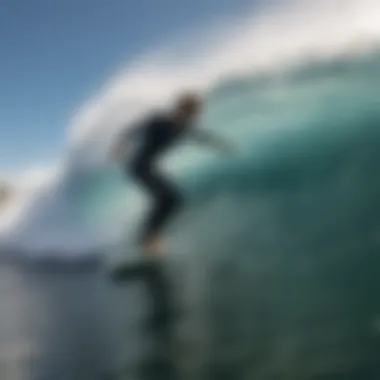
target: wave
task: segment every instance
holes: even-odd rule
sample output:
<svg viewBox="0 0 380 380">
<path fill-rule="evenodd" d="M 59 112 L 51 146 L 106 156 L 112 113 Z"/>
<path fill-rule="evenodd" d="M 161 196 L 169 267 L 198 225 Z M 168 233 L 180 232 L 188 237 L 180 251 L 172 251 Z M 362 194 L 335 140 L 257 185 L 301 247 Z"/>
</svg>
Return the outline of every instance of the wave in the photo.
<svg viewBox="0 0 380 380">
<path fill-rule="evenodd" d="M 368 157 L 376 159 L 377 123 L 379 119 L 378 68 L 380 56 L 376 49 L 380 30 L 373 14 L 379 14 L 380 6 L 372 1 L 345 1 L 345 13 L 341 12 L 342 2 L 321 2 L 318 6 L 295 3 L 251 16 L 219 37 L 213 48 L 206 46 L 206 59 L 183 64 L 176 62 L 175 48 L 153 55 L 117 76 L 103 91 L 80 110 L 71 129 L 73 144 L 62 170 L 56 178 L 32 197 L 2 233 L 1 239 L 4 244 L 71 252 L 75 254 L 90 247 L 109 244 L 132 231 L 144 207 L 144 200 L 135 187 L 126 180 L 121 172 L 104 161 L 104 154 L 121 124 L 138 116 L 153 106 L 164 106 L 176 91 L 189 86 L 202 89 L 207 97 L 207 113 L 203 121 L 238 144 L 242 152 L 235 158 L 220 158 L 208 152 L 202 152 L 190 147 L 170 155 L 164 164 L 187 190 L 191 203 L 172 234 L 174 240 L 200 245 L 203 240 L 219 239 L 259 223 L 258 214 L 272 219 L 272 229 L 285 218 L 282 210 L 302 214 L 313 201 L 320 205 L 317 214 L 333 199 L 339 206 L 339 197 L 355 191 L 365 193 L 360 184 L 368 183 L 372 164 Z M 247 46 L 254 45 L 256 51 L 247 53 Z M 228 224 L 228 220 L 235 220 L 235 227 Z M 342 189 L 342 182 L 351 188 Z M 302 202 L 308 205 L 302 212 Z"/>
</svg>

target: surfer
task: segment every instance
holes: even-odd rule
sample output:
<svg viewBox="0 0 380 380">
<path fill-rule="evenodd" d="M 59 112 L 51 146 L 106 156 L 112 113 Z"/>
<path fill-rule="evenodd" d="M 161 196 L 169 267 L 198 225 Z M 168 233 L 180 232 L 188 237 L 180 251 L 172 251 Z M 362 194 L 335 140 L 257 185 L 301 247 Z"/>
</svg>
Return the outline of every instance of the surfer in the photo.
<svg viewBox="0 0 380 380">
<path fill-rule="evenodd" d="M 200 96 L 188 93 L 178 99 L 173 109 L 169 112 L 155 114 L 146 121 L 132 128 L 128 128 L 123 131 L 117 140 L 112 153 L 114 158 L 118 162 L 123 162 L 130 142 L 135 142 L 137 146 L 131 158 L 126 165 L 129 173 L 132 177 L 153 199 L 153 206 L 143 224 L 138 237 L 138 245 L 150 254 L 159 255 L 163 251 L 162 238 L 162 231 L 168 222 L 184 206 L 184 197 L 180 190 L 157 168 L 157 162 L 167 150 L 184 137 L 193 138 L 199 142 L 211 145 L 224 152 L 231 152 L 231 146 L 210 133 L 196 128 L 196 122 L 202 111 L 203 102 Z"/>
</svg>

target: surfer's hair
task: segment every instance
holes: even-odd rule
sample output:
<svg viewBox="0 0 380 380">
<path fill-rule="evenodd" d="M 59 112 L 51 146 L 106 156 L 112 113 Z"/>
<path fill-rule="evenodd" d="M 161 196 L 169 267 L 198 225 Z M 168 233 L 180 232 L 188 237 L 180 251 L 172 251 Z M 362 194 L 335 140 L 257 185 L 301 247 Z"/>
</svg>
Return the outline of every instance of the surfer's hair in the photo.
<svg viewBox="0 0 380 380">
<path fill-rule="evenodd" d="M 201 96 L 195 93 L 187 92 L 189 93 L 184 93 L 178 97 L 178 99 L 176 103 L 176 109 L 180 111 L 187 111 L 196 110 L 200 108 L 203 102 Z"/>
</svg>

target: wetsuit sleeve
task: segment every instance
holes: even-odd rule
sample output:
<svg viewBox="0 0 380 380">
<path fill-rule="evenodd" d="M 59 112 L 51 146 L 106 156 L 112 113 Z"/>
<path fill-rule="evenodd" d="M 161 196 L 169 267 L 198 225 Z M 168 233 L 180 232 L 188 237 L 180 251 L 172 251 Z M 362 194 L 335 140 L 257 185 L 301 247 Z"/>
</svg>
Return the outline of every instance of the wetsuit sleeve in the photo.
<svg viewBox="0 0 380 380">
<path fill-rule="evenodd" d="M 231 146 L 228 142 L 224 140 L 219 136 L 209 131 L 197 128 L 197 129 L 192 130 L 190 133 L 190 137 L 194 140 L 200 144 L 209 146 L 214 148 L 218 150 L 226 152 L 231 150 Z"/>
<path fill-rule="evenodd" d="M 111 153 L 113 157 L 120 158 L 124 156 L 125 152 L 128 148 L 130 142 L 132 142 L 140 137 L 144 132 L 147 128 L 147 125 L 138 123 L 132 126 L 127 127 L 121 130 L 115 140 Z"/>
<path fill-rule="evenodd" d="M 128 127 L 123 130 L 119 136 L 120 140 L 126 143 L 131 140 L 133 140 L 140 137 L 144 132 L 144 131 L 148 129 L 146 124 L 142 123 L 138 123 Z"/>
<path fill-rule="evenodd" d="M 216 139 L 215 135 L 208 131 L 200 129 L 195 129 L 190 132 L 190 138 L 197 142 L 201 144 L 207 144 L 207 145 L 211 143 Z"/>
</svg>

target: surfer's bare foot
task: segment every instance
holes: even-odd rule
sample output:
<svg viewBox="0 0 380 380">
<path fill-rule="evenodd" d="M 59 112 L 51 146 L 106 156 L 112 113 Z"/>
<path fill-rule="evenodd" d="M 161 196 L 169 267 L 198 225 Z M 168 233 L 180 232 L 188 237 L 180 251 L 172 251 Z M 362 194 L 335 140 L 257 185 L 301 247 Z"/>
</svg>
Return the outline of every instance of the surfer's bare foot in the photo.
<svg viewBox="0 0 380 380">
<path fill-rule="evenodd" d="M 155 259 L 160 258 L 163 252 L 164 247 L 163 246 L 163 241 L 161 237 L 159 236 L 154 236 L 149 239 L 144 245 L 144 247 L 150 257 L 151 258 Z"/>
</svg>

